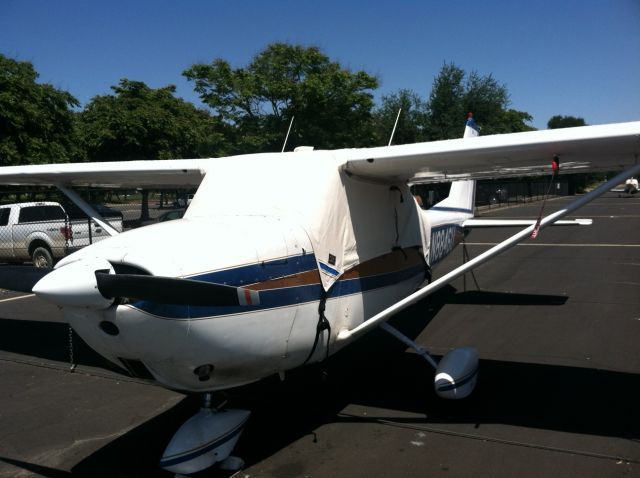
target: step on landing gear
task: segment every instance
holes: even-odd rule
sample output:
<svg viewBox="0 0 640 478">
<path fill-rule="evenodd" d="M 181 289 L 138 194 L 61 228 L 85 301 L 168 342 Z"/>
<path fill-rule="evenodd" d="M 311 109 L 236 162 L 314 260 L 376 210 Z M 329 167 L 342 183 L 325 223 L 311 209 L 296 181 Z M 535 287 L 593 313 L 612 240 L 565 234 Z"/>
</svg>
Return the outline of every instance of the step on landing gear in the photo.
<svg viewBox="0 0 640 478">
<path fill-rule="evenodd" d="M 238 470 L 244 466 L 243 460 L 237 457 L 230 456 L 250 415 L 250 411 L 233 409 L 217 409 L 212 406 L 212 393 L 205 393 L 202 408 L 182 425 L 174 435 L 166 448 L 160 461 L 160 466 L 166 470 L 177 474 L 176 476 L 187 475 L 201 471 L 217 463 L 222 468 L 228 470 Z"/>
</svg>

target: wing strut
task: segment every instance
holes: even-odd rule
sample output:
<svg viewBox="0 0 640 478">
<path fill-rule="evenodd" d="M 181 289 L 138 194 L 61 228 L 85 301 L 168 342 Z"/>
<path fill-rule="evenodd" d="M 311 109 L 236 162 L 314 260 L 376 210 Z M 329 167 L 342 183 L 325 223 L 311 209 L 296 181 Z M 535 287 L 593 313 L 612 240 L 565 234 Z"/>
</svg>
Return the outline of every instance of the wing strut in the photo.
<svg viewBox="0 0 640 478">
<path fill-rule="evenodd" d="M 56 187 L 68 197 L 73 202 L 93 221 L 105 230 L 110 236 L 114 236 L 120 233 L 110 225 L 96 210 L 73 190 L 61 184 L 57 184 Z"/>
<path fill-rule="evenodd" d="M 377 314 L 353 329 L 342 329 L 337 336 L 338 341 L 355 338 L 387 321 L 390 317 L 436 291 L 467 272 L 475 268 L 530 237 L 535 225 L 531 225 L 523 230 L 500 243 L 438 279 Z M 604 183 L 591 192 L 577 199 L 561 210 L 547 216 L 540 222 L 540 229 L 552 224 L 559 219 L 574 211 L 607 192 L 613 187 L 630 177 L 640 173 L 640 164 L 637 164 L 627 170 L 617 175 L 612 179 Z"/>
</svg>

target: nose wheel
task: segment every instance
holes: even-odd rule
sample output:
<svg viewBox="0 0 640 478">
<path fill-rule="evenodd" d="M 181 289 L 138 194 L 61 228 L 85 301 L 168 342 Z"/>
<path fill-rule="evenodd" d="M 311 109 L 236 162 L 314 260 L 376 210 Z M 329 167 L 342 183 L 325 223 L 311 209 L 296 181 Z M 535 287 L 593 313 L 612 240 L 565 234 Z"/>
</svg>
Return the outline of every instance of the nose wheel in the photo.
<svg viewBox="0 0 640 478">
<path fill-rule="evenodd" d="M 249 410 L 228 409 L 222 408 L 224 403 L 216 409 L 213 405 L 213 398 L 211 393 L 204 393 L 201 409 L 183 424 L 174 435 L 164 452 L 160 462 L 162 468 L 179 476 L 189 475 L 203 470 L 215 464 L 226 470 L 239 470 L 245 465 L 243 460 L 231 454 L 250 415 Z"/>
</svg>

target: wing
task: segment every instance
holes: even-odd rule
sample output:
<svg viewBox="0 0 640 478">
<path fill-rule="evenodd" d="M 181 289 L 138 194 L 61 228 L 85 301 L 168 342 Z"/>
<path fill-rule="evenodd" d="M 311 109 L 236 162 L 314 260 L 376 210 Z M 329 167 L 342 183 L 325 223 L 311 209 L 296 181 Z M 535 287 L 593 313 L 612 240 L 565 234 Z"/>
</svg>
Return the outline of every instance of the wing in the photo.
<svg viewBox="0 0 640 478">
<path fill-rule="evenodd" d="M 125 161 L 119 162 L 55 164 L 5 167 L 0 168 L 0 184 L 13 185 L 62 185 L 74 187 L 79 186 L 97 186 L 113 188 L 138 188 L 143 187 L 154 188 L 183 187 L 198 186 L 204 176 L 207 163 L 216 160 L 212 159 L 187 159 L 179 160 Z"/>
<path fill-rule="evenodd" d="M 348 174 L 379 181 L 394 182 L 433 182 L 455 179 L 476 179 L 550 174 L 550 162 L 557 155 L 560 160 L 560 170 L 564 173 L 622 170 L 636 164 L 640 155 L 640 122 L 624 123 L 487 136 L 366 149 L 341 150 L 337 152 L 343 161 L 342 169 Z"/>
</svg>

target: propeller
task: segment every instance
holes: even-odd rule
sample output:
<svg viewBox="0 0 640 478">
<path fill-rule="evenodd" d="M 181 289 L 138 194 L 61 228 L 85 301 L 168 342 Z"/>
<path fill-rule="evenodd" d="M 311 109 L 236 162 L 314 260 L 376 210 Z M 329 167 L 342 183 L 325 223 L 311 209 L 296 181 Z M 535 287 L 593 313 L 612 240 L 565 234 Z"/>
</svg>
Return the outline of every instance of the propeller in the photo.
<svg viewBox="0 0 640 478">
<path fill-rule="evenodd" d="M 79 260 L 54 270 L 27 266 L 0 266 L 0 288 L 19 292 L 34 293 L 40 297 L 61 306 L 96 308 L 100 309 L 109 307 L 117 298 L 146 300 L 163 304 L 206 306 L 247 306 L 260 304 L 259 292 L 244 288 L 188 279 L 155 276 L 139 274 L 116 274 L 110 263 L 103 259 Z"/>
<path fill-rule="evenodd" d="M 208 282 L 186 279 L 134 274 L 110 274 L 106 271 L 99 270 L 95 272 L 98 289 L 103 296 L 145 300 L 166 304 L 205 306 L 236 306 L 259 305 L 259 292 L 249 289 Z"/>
</svg>

